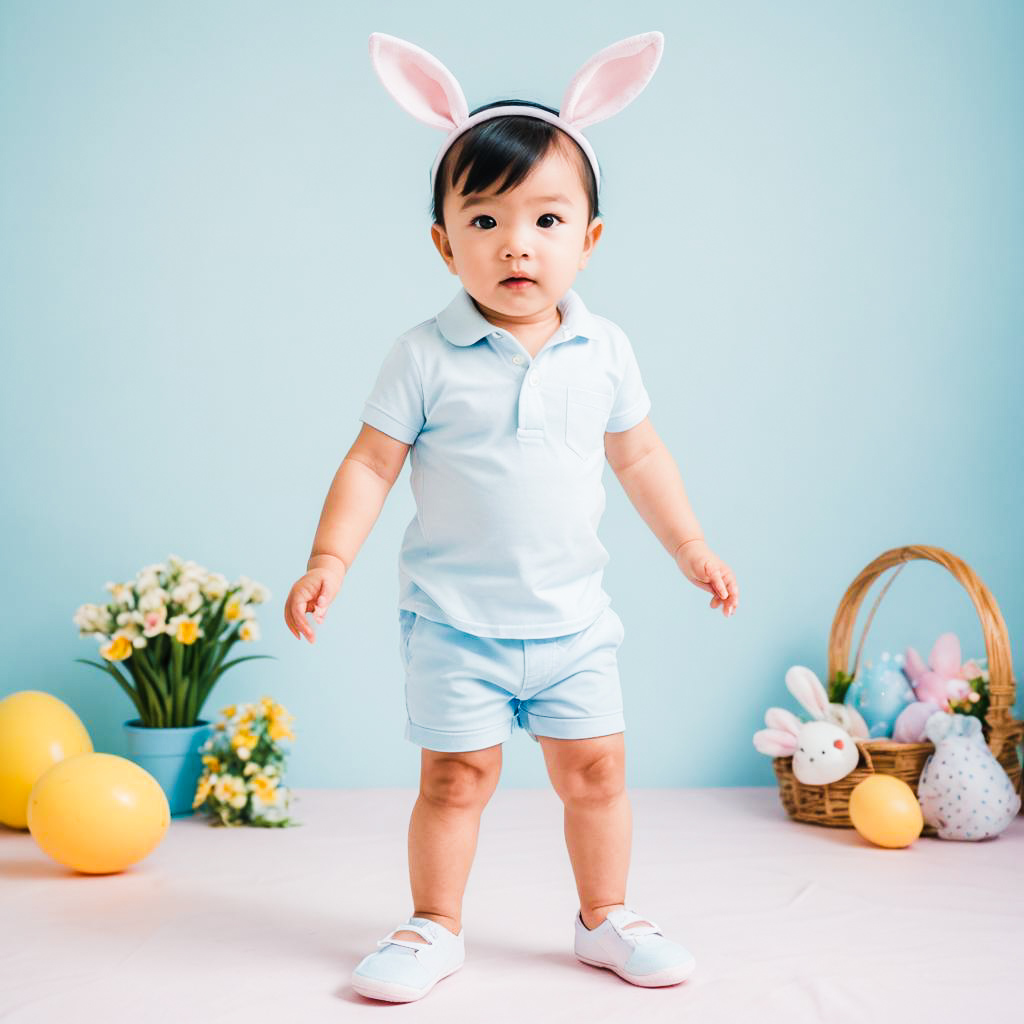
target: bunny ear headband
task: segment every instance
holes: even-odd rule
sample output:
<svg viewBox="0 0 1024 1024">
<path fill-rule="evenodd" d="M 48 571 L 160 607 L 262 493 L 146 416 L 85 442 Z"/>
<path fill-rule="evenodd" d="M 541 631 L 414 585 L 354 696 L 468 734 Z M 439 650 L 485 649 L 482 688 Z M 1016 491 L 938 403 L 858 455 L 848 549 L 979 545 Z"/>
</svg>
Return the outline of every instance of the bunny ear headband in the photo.
<svg viewBox="0 0 1024 1024">
<path fill-rule="evenodd" d="M 459 136 L 479 122 L 507 115 L 527 116 L 550 122 L 573 138 L 587 156 L 599 186 L 600 176 L 596 154 L 580 129 L 611 117 L 635 99 L 653 76 L 662 55 L 664 36 L 654 31 L 625 38 L 592 55 L 576 72 L 564 93 L 559 115 L 537 107 L 514 104 L 499 105 L 469 116 L 467 101 L 457 79 L 437 58 L 414 44 L 384 33 L 372 33 L 369 39 L 370 59 L 383 85 L 400 106 L 417 119 L 447 133 L 431 170 L 431 192 L 443 157 Z"/>
</svg>

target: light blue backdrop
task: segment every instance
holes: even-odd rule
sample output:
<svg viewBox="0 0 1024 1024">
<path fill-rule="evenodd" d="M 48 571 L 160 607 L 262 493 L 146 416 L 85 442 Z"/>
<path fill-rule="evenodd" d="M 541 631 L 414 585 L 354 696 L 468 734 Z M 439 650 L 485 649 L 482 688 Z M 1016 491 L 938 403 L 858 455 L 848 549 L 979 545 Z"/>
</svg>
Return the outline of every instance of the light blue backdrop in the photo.
<svg viewBox="0 0 1024 1024">
<path fill-rule="evenodd" d="M 276 655 L 229 671 L 205 710 L 273 694 L 297 717 L 289 779 L 294 786 L 413 786 L 418 778 L 419 749 L 406 741 L 397 623 L 397 548 L 413 507 L 406 467 L 313 647 L 286 632 L 281 603 L 304 567 L 328 484 L 358 431 L 362 402 L 395 335 L 440 310 L 458 287 L 429 242 L 428 168 L 442 136 L 401 111 L 379 85 L 368 60 L 367 37 L 375 29 L 413 40 L 454 69 L 472 106 L 511 94 L 557 105 L 570 76 L 598 48 L 653 27 L 666 33 L 665 57 L 648 90 L 622 114 L 587 130 L 604 164 L 605 237 L 576 287 L 594 310 L 619 322 L 631 337 L 653 400 L 652 421 L 675 455 L 708 538 L 741 580 L 741 611 L 727 621 L 683 578 L 606 469 L 606 585 L 627 628 L 620 659 L 627 714 L 628 783 L 635 786 L 774 785 L 770 764 L 750 743 L 768 704 L 791 706 L 782 673 L 797 661 L 825 674 L 826 637 L 837 602 L 856 573 L 880 551 L 908 542 L 943 546 L 968 560 L 998 597 L 1021 661 L 1024 552 L 1020 530 L 1024 292 L 1024 87 L 1020 70 L 1024 9 L 1019 3 L 525 3 L 500 13 L 480 3 L 386 3 L 372 15 L 341 3 L 4 3 L 0 8 L 0 189 L 4 566 L 1 692 L 46 688 L 78 710 L 100 750 L 123 753 L 121 725 L 133 708 L 108 677 L 71 659 L 96 655 L 70 621 L 76 608 L 171 552 L 271 588 L 254 652 Z M 938 566 L 916 563 L 888 594 L 867 642 L 869 655 L 959 630 L 967 655 L 984 653 L 967 596 Z M 541 750 L 521 731 L 505 749 L 504 785 L 545 785 Z"/>
</svg>

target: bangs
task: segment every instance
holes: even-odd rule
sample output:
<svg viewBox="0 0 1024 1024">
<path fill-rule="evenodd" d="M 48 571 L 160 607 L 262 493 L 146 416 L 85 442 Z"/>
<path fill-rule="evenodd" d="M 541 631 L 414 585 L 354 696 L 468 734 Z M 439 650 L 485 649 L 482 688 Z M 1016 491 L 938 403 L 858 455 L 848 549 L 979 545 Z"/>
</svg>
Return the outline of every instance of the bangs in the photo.
<svg viewBox="0 0 1024 1024">
<path fill-rule="evenodd" d="M 480 123 L 465 133 L 445 155 L 439 168 L 435 185 L 432 214 L 435 222 L 443 227 L 443 204 L 445 196 L 465 174 L 465 179 L 458 194 L 464 196 L 494 189 L 498 194 L 517 187 L 554 146 L 562 146 L 576 161 L 588 199 L 591 219 L 598 215 L 597 186 L 589 161 L 576 142 L 550 122 L 522 115 L 509 115 Z M 558 113 L 540 104 L 519 100 L 502 100 L 474 110 L 474 114 L 489 107 L 513 104 L 540 107 L 552 113 Z"/>
<path fill-rule="evenodd" d="M 463 196 L 488 190 L 502 182 L 496 191 L 502 193 L 518 186 L 555 143 L 555 134 L 558 130 L 547 122 L 538 119 L 509 117 L 484 122 L 459 150 L 449 173 L 447 184 L 449 189 L 467 173 L 466 179 L 459 193 Z"/>
</svg>

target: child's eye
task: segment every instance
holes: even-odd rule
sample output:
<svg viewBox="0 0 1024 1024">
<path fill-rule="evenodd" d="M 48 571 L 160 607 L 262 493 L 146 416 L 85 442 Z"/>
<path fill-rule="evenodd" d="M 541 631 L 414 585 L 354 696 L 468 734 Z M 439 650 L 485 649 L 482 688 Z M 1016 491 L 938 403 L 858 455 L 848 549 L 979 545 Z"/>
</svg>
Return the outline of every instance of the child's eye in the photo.
<svg viewBox="0 0 1024 1024">
<path fill-rule="evenodd" d="M 484 229 L 488 230 L 496 226 L 496 221 L 489 215 L 479 215 L 470 221 L 470 226 L 476 226 L 478 221 L 486 221 L 490 223 L 485 224 L 481 223 L 479 226 Z M 540 223 L 547 220 L 557 222 L 562 222 L 562 219 L 556 215 L 548 213 L 540 216 L 538 219 L 538 225 L 545 228 L 553 226 L 553 223 Z"/>
</svg>

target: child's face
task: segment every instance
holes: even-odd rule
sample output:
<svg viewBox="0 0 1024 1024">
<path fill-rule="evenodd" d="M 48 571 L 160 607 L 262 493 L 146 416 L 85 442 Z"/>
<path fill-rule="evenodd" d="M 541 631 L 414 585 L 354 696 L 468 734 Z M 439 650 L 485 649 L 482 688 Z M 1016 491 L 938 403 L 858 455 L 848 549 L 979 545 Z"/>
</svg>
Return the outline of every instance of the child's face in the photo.
<svg viewBox="0 0 1024 1024">
<path fill-rule="evenodd" d="M 461 197 L 456 186 L 446 193 L 443 210 L 444 226 L 432 225 L 432 239 L 452 273 L 458 275 L 466 290 L 486 313 L 514 322 L 527 322 L 549 316 L 587 262 L 603 228 L 599 217 L 588 223 L 588 204 L 577 162 L 555 144 L 518 186 L 499 195 L 494 189 Z M 534 283 L 515 286 L 504 283 L 513 273 L 527 276 Z"/>
</svg>

